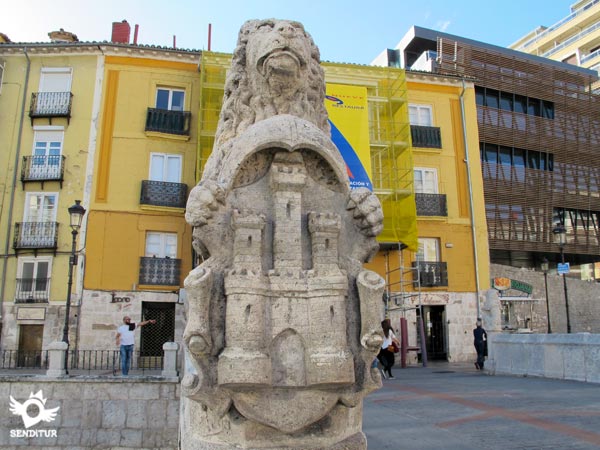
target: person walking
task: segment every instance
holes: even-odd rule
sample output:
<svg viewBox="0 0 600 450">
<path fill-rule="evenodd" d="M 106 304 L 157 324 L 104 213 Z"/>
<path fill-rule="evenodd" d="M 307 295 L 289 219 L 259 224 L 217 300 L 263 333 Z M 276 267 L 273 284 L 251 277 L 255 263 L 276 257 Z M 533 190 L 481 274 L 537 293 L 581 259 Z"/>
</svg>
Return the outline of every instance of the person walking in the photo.
<svg viewBox="0 0 600 450">
<path fill-rule="evenodd" d="M 381 348 L 377 357 L 382 365 L 382 373 L 384 378 L 395 379 L 390 369 L 394 366 L 395 358 L 394 343 L 399 347 L 400 344 L 393 331 L 390 320 L 391 319 L 387 318 L 381 322 L 384 338 Z"/>
<path fill-rule="evenodd" d="M 477 360 L 475 363 L 475 367 L 479 370 L 484 370 L 484 365 L 485 357 L 487 353 L 487 334 L 485 330 L 482 326 L 482 322 L 481 318 L 477 318 L 476 327 L 473 331 L 474 339 L 474 344 L 477 354 Z"/>
<path fill-rule="evenodd" d="M 123 325 L 119 326 L 117 330 L 116 343 L 120 348 L 120 354 L 122 375 L 127 377 L 132 357 L 134 345 L 134 332 L 136 328 L 136 324 L 132 322 L 130 316 L 125 316 L 123 319 Z M 141 327 L 150 324 L 156 323 L 156 320 L 146 320 L 137 324 L 137 327 Z"/>
</svg>

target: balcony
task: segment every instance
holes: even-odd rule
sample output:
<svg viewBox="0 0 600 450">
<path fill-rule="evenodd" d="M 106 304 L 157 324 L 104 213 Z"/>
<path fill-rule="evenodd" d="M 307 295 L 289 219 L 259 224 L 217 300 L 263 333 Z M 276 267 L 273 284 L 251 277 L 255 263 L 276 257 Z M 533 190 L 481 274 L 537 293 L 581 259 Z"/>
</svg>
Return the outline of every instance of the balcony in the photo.
<svg viewBox="0 0 600 450">
<path fill-rule="evenodd" d="M 49 294 L 50 278 L 16 278 L 16 284 L 15 303 L 48 303 L 49 299 Z"/>
<path fill-rule="evenodd" d="M 415 288 L 419 285 L 418 280 L 420 280 L 420 287 L 448 287 L 447 262 L 441 262 L 417 261 L 412 263 L 412 267 L 417 269 L 413 283 Z M 416 278 L 418 274 L 418 279 Z"/>
<path fill-rule="evenodd" d="M 15 224 L 15 231 L 13 245 L 13 249 L 17 250 L 30 249 L 36 250 L 41 249 L 51 249 L 55 251 L 57 249 L 58 223 L 54 222 L 23 222 Z"/>
<path fill-rule="evenodd" d="M 49 118 L 51 123 L 52 118 L 59 117 L 66 117 L 69 123 L 71 115 L 72 98 L 74 96 L 69 92 L 38 92 L 36 93 L 32 93 L 29 115 L 32 123 L 34 118 Z"/>
<path fill-rule="evenodd" d="M 440 194 L 416 193 L 415 196 L 417 215 L 420 216 L 447 216 L 447 209 L 446 194 Z"/>
<path fill-rule="evenodd" d="M 153 257 L 140 257 L 139 285 L 152 285 L 175 286 L 180 286 L 180 278 L 181 260 L 167 257 L 163 258 Z"/>
<path fill-rule="evenodd" d="M 168 207 L 181 208 L 185 208 L 187 199 L 187 184 L 147 180 L 142 181 L 140 200 L 140 205 L 147 205 Z"/>
<path fill-rule="evenodd" d="M 412 142 L 413 147 L 428 148 L 442 148 L 441 139 L 441 132 L 439 127 L 422 126 L 416 125 L 410 125 Z"/>
<path fill-rule="evenodd" d="M 146 122 L 145 131 L 157 132 L 162 133 L 185 136 L 189 136 L 190 123 L 191 119 L 191 113 L 188 111 L 175 111 L 160 109 L 148 108 Z"/>
<path fill-rule="evenodd" d="M 21 180 L 24 189 L 24 183 L 29 182 L 41 182 L 42 190 L 45 181 L 59 181 L 61 188 L 64 177 L 65 156 L 57 156 L 24 156 L 21 173 Z"/>
</svg>

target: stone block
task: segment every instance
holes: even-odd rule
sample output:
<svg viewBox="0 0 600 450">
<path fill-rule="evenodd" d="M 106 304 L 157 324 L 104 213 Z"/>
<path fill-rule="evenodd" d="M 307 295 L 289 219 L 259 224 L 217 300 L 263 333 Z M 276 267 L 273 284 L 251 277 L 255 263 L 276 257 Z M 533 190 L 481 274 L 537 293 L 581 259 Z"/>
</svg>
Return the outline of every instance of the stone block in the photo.
<svg viewBox="0 0 600 450">
<path fill-rule="evenodd" d="M 115 429 L 120 429 L 124 427 L 127 419 L 127 400 L 106 400 L 102 402 L 102 428 Z"/>
<path fill-rule="evenodd" d="M 147 423 L 146 416 L 147 409 L 151 409 L 151 402 L 142 400 L 131 400 L 131 399 L 127 401 L 126 406 L 127 415 L 126 422 L 126 426 L 129 428 L 138 429 L 142 429 L 147 427 Z"/>
<path fill-rule="evenodd" d="M 96 443 L 95 447 L 112 447 L 119 446 L 121 441 L 121 432 L 119 428 L 115 429 L 107 429 L 104 428 L 97 430 L 96 439 Z"/>
<path fill-rule="evenodd" d="M 121 432 L 120 442 L 119 445 L 125 448 L 139 448 L 142 443 L 142 429 L 122 429 Z"/>
<path fill-rule="evenodd" d="M 132 399 L 143 400 L 156 399 L 160 398 L 160 385 L 157 383 L 131 383 L 128 389 L 129 398 Z"/>
</svg>

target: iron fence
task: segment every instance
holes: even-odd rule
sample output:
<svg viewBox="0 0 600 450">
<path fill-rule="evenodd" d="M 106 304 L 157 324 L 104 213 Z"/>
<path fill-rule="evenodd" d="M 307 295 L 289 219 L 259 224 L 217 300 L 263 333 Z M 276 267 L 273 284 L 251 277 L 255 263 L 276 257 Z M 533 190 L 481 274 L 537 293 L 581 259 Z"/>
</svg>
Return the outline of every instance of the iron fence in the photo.
<svg viewBox="0 0 600 450">
<path fill-rule="evenodd" d="M 7 370 L 20 370 L 36 372 L 37 371 L 45 371 L 48 367 L 48 352 L 44 350 L 40 351 L 7 350 L 0 350 L 0 369 Z"/>
<path fill-rule="evenodd" d="M 148 108 L 145 129 L 147 131 L 151 131 L 171 134 L 188 136 L 190 131 L 191 113 L 188 111 L 175 111 L 151 108 Z"/>
<path fill-rule="evenodd" d="M 414 260 L 412 267 L 416 268 L 418 272 L 416 275 L 419 279 L 415 279 L 413 283 L 416 287 L 420 283 L 421 287 L 448 287 L 448 281 L 447 262 L 415 261 Z"/>
<path fill-rule="evenodd" d="M 72 375 L 91 373 L 105 375 L 118 375 L 121 371 L 120 350 L 71 350 L 69 353 L 68 362 L 69 374 Z M 130 367 L 129 372 L 131 375 L 140 374 L 159 374 L 163 367 L 163 356 L 145 356 L 139 351 L 135 351 L 130 361 Z"/>
<path fill-rule="evenodd" d="M 21 173 L 21 182 L 36 181 L 63 181 L 64 175 L 65 156 L 59 155 L 53 155 L 49 156 L 45 155 L 35 156 L 24 156 Z"/>
<path fill-rule="evenodd" d="M 419 216 L 447 216 L 447 209 L 446 194 L 440 194 L 416 193 L 415 198 L 417 214 Z"/>
<path fill-rule="evenodd" d="M 41 278 L 17 278 L 16 282 L 15 303 L 47 303 L 49 300 L 49 296 L 50 278 L 46 277 Z"/>
<path fill-rule="evenodd" d="M 15 224 L 15 231 L 13 245 L 13 249 L 21 249 L 25 248 L 38 249 L 42 248 L 55 249 L 57 248 L 58 227 L 60 223 L 54 222 L 22 222 Z"/>
<path fill-rule="evenodd" d="M 37 92 L 32 94 L 29 114 L 32 119 L 36 117 L 65 117 L 69 118 L 71 113 L 72 100 L 73 94 L 70 92 Z"/>
<path fill-rule="evenodd" d="M 143 180 L 142 183 L 140 199 L 140 204 L 147 205 L 181 208 L 185 208 L 187 200 L 187 184 L 149 180 Z"/>
<path fill-rule="evenodd" d="M 421 126 L 417 125 L 411 125 L 411 135 L 413 147 L 426 148 L 442 148 L 440 127 Z"/>
<path fill-rule="evenodd" d="M 154 285 L 179 286 L 180 282 L 180 277 L 181 259 L 170 258 L 168 257 L 163 258 L 153 257 L 140 257 L 139 285 Z"/>
</svg>

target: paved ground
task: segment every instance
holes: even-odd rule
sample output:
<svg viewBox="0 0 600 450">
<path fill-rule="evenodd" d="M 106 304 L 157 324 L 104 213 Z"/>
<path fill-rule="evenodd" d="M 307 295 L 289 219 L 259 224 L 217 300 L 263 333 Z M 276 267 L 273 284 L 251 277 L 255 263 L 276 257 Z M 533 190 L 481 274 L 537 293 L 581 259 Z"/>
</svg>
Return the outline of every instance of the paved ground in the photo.
<svg viewBox="0 0 600 450">
<path fill-rule="evenodd" d="M 473 365 L 430 363 L 429 367 L 416 366 L 404 369 L 397 368 L 393 370 L 396 380 L 384 380 L 384 387 L 365 398 L 363 428 L 368 440 L 368 450 L 426 450 L 431 449 L 454 450 L 513 450 L 556 449 L 577 450 L 600 449 L 600 384 L 595 384 L 535 378 L 492 376 L 477 371 Z"/>
</svg>

